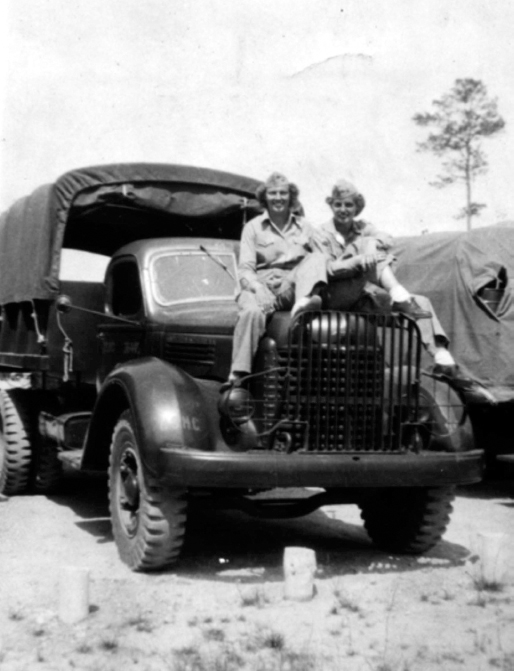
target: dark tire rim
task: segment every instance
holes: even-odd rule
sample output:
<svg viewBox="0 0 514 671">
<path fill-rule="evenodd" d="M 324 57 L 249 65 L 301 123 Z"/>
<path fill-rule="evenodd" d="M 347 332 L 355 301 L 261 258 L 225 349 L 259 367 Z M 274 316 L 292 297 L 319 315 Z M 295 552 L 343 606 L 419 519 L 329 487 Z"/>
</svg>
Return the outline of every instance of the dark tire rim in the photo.
<svg viewBox="0 0 514 671">
<path fill-rule="evenodd" d="M 127 535 L 133 537 L 137 532 L 139 521 L 139 517 L 141 494 L 140 481 L 141 473 L 138 458 L 135 450 L 132 445 L 127 445 L 121 453 L 118 476 L 118 506 L 120 521 Z"/>
</svg>

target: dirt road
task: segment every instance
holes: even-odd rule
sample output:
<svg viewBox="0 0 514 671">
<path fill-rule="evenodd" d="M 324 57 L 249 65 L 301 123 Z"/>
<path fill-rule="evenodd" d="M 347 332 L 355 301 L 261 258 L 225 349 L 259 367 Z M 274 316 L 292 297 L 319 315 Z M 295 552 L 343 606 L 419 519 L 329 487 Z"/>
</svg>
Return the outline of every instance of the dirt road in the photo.
<svg viewBox="0 0 514 671">
<path fill-rule="evenodd" d="M 237 512 L 196 512 L 190 518 L 182 561 L 174 570 L 151 575 L 133 574 L 119 561 L 110 530 L 104 480 L 68 474 L 59 496 L 14 497 L 0 504 L 0 670 L 121 669 L 195 671 L 345 669 L 386 671 L 514 669 L 514 479 L 491 482 L 459 490 L 452 519 L 444 541 L 424 557 L 387 556 L 373 547 L 364 532 L 356 506 L 330 506 L 301 519 L 282 521 L 259 521 Z M 294 602 L 283 599 L 282 557 L 285 546 L 303 546 L 315 549 L 318 565 L 315 597 L 309 602 Z M 90 615 L 81 622 L 70 626 L 58 620 L 58 586 L 61 570 L 67 566 L 88 567 L 90 574 Z M 507 567 L 496 584 L 482 587 L 477 556 L 477 534 L 485 531 L 506 533 L 503 551 Z"/>
</svg>

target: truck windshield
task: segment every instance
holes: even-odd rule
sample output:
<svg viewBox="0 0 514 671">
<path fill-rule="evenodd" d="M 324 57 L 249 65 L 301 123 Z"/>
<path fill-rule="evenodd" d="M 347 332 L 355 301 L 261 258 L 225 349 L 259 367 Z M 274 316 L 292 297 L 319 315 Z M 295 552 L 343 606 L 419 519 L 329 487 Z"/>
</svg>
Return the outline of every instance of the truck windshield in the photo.
<svg viewBox="0 0 514 671">
<path fill-rule="evenodd" d="M 150 270 L 154 297 L 159 304 L 166 306 L 176 303 L 197 300 L 233 299 L 237 287 L 235 279 L 237 275 L 235 254 L 224 251 L 220 252 L 211 251 L 209 255 L 202 251 L 187 251 L 159 256 L 153 260 Z M 217 263 L 214 259 L 218 259 L 222 263 Z"/>
</svg>

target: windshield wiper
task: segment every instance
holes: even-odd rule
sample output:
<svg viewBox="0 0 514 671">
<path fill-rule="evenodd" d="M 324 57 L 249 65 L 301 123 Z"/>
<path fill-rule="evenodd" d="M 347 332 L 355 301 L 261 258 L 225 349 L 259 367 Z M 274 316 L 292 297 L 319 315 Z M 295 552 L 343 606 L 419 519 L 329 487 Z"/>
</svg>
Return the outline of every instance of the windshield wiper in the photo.
<svg viewBox="0 0 514 671">
<path fill-rule="evenodd" d="M 199 247 L 201 251 L 202 251 L 217 264 L 222 267 L 233 280 L 236 281 L 236 279 L 226 264 L 217 257 L 215 256 L 208 250 L 202 245 L 199 246 Z"/>
</svg>

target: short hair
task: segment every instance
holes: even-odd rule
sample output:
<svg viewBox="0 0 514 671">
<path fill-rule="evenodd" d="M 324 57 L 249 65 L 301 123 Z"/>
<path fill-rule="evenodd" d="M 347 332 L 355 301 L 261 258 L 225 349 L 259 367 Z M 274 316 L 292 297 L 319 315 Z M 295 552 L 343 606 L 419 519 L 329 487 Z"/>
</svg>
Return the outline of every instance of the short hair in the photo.
<svg viewBox="0 0 514 671">
<path fill-rule="evenodd" d="M 334 200 L 349 198 L 352 199 L 356 206 L 356 215 L 359 215 L 365 207 L 365 200 L 363 196 L 356 188 L 353 184 L 344 180 L 338 180 L 332 189 L 331 196 L 326 198 L 326 201 L 330 206 Z"/>
</svg>

